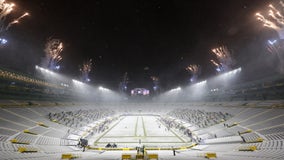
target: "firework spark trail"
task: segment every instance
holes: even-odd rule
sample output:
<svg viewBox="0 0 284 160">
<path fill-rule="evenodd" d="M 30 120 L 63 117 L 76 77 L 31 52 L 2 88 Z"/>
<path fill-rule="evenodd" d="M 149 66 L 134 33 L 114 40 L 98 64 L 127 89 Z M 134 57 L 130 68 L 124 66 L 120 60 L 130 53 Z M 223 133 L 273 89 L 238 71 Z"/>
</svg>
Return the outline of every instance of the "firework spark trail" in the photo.
<svg viewBox="0 0 284 160">
<path fill-rule="evenodd" d="M 210 62 L 216 67 L 216 71 L 219 72 L 223 72 L 224 71 L 224 67 L 223 69 L 222 64 L 217 63 L 215 60 L 211 59 Z"/>
<path fill-rule="evenodd" d="M 283 25 L 284 25 L 283 16 L 280 12 L 280 11 L 276 9 L 273 5 L 270 4 L 269 7 L 272 9 L 268 11 L 269 14 L 267 15 L 271 16 L 271 18 L 275 20 L 278 24 Z"/>
<path fill-rule="evenodd" d="M 198 65 L 194 64 L 192 65 L 190 65 L 185 68 L 185 69 L 195 75 L 198 74 L 199 74 L 200 67 Z"/>
<path fill-rule="evenodd" d="M 260 13 L 256 13 L 257 19 L 262 22 L 264 23 L 262 24 L 266 27 L 271 28 L 275 30 L 280 30 L 280 27 L 279 27 L 273 22 L 267 19 L 262 15 Z"/>
<path fill-rule="evenodd" d="M 281 0 L 280 3 L 280 4 L 284 9 L 284 4 Z"/>
<path fill-rule="evenodd" d="M 6 16 L 11 13 L 11 12 L 13 9 L 14 4 L 12 3 L 10 4 L 5 2 L 5 0 L 0 0 L 0 11 L 1 9 L 0 16 L 0 32 L 4 31 L 6 27 L 5 28 L 5 23 L 4 23 L 6 19 Z"/>
<path fill-rule="evenodd" d="M 29 13 L 25 12 L 27 13 L 25 13 L 21 16 L 11 22 L 7 25 L 6 30 L 7 30 L 14 24 L 19 23 L 20 19 L 24 18 L 24 17 L 29 15 Z"/>
<path fill-rule="evenodd" d="M 215 61 L 212 59 L 211 58 L 210 62 L 217 67 L 220 67 L 220 64 L 219 64 Z"/>
<path fill-rule="evenodd" d="M 8 14 L 10 14 L 13 9 L 14 5 L 15 6 L 13 3 L 9 3 L 11 4 L 5 2 L 5 0 L 0 0 L 0 10 L 1 8 L 0 16 L 0 20 L 4 19 Z"/>
<path fill-rule="evenodd" d="M 6 22 L 6 16 L 10 14 L 13 10 L 13 7 L 16 5 L 12 3 L 6 3 L 5 0 L 0 0 L 0 11 L 1 9 L 0 16 L 0 33 L 5 31 L 9 29 L 11 26 L 11 25 L 15 24 L 19 22 L 19 20 L 28 15 L 30 14 L 26 13 L 25 13 L 21 16 L 16 19 L 12 20 L 14 21 L 9 22 L 7 26 L 6 25 L 5 20 Z"/>
</svg>

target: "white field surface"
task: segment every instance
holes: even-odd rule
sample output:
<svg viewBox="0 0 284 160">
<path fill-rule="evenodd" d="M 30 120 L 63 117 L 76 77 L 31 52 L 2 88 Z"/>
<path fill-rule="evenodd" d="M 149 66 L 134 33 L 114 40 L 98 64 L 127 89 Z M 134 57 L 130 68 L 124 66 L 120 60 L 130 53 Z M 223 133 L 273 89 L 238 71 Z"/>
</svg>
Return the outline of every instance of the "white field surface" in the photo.
<svg viewBox="0 0 284 160">
<path fill-rule="evenodd" d="M 112 143 L 110 144 L 116 143 L 118 147 L 133 147 L 140 146 L 144 145 L 148 147 L 166 147 L 185 146 L 190 144 L 190 139 L 184 136 L 179 134 L 176 130 L 169 130 L 162 124 L 160 122 L 156 116 L 126 116 L 119 121 L 115 123 L 105 132 L 99 137 L 94 137 L 93 141 L 95 146 L 104 147 L 108 143 Z"/>
</svg>

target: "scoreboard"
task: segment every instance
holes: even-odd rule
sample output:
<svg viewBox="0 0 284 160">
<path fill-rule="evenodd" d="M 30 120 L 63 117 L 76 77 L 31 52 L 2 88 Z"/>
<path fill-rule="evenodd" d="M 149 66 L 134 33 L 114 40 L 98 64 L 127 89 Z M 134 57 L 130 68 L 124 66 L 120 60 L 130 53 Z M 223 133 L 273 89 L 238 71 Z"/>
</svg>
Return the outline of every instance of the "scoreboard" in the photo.
<svg viewBox="0 0 284 160">
<path fill-rule="evenodd" d="M 131 96 L 149 96 L 150 92 L 148 89 L 142 88 L 135 88 L 131 90 Z"/>
</svg>

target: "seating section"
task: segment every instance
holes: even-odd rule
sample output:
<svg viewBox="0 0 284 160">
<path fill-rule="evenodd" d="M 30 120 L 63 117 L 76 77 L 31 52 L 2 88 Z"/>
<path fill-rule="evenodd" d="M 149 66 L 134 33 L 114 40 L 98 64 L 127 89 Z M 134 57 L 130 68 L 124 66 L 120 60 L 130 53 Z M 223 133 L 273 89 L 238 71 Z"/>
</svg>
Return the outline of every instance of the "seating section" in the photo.
<svg viewBox="0 0 284 160">
<path fill-rule="evenodd" d="M 220 112 L 219 114 L 213 113 L 207 113 L 199 109 L 193 110 L 188 108 L 180 109 L 176 109 L 167 114 L 167 117 L 163 117 L 163 121 L 170 127 L 185 126 L 190 129 L 193 140 L 200 144 L 199 150 L 212 151 L 212 150 L 226 152 L 224 156 L 230 159 L 272 159 L 283 159 L 284 155 L 284 147 L 283 149 L 284 136 L 283 109 L 270 107 L 242 107 L 239 111 L 234 113 L 234 115 Z M 189 125 L 190 124 L 194 124 L 196 128 Z M 257 102 L 252 106 L 257 106 Z M 241 144 L 238 146 L 235 144 Z"/>
<path fill-rule="evenodd" d="M 173 111 L 168 113 L 168 115 L 181 120 L 199 127 L 199 128 L 203 128 L 211 126 L 219 123 L 222 121 L 224 121 L 232 117 L 233 116 L 227 113 L 217 112 L 207 112 L 203 110 L 194 110 L 186 108 L 182 109 L 176 109 Z"/>
<path fill-rule="evenodd" d="M 110 116 L 114 114 L 114 112 L 109 110 L 99 110 L 96 109 L 92 110 L 84 110 L 72 111 L 64 112 L 64 111 L 56 113 L 49 113 L 48 115 L 50 120 L 64 125 L 73 128 L 79 128 L 85 126 L 90 123 L 106 117 Z"/>
<path fill-rule="evenodd" d="M 280 133 L 266 134 L 265 137 L 268 141 L 269 140 L 283 140 L 284 138 L 284 132 L 278 132 Z"/>
<path fill-rule="evenodd" d="M 77 140 L 67 140 L 69 134 L 83 132 L 85 127 L 90 124 L 97 121 L 105 122 L 104 118 L 114 115 L 114 111 L 107 109 L 92 109 L 92 106 L 81 106 L 79 110 L 75 107 L 51 107 L 29 108 L 0 108 L 0 157 L 4 159 L 59 159 L 61 153 L 66 152 L 70 152 L 70 153 L 79 151 L 81 149 L 71 146 L 76 146 L 78 142 Z M 51 121 L 56 118 L 59 121 Z"/>
<path fill-rule="evenodd" d="M 0 142 L 4 142 L 8 140 L 9 136 L 4 135 L 0 135 Z"/>
<path fill-rule="evenodd" d="M 254 132 L 252 133 L 250 133 L 242 135 L 242 137 L 243 137 L 245 142 L 254 142 L 258 140 L 258 138 L 261 138 L 259 135 Z"/>
<path fill-rule="evenodd" d="M 31 143 L 29 144 L 35 143 L 35 142 L 38 137 L 37 135 L 33 135 L 25 133 L 20 133 L 14 137 L 16 139 L 20 142 L 24 142 Z"/>
</svg>

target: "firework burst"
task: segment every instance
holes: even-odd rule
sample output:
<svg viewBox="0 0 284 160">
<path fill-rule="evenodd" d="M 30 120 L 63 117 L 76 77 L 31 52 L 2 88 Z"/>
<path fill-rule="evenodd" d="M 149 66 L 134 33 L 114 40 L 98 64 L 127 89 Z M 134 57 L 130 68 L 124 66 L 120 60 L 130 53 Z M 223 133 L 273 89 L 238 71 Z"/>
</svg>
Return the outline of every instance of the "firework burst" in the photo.
<svg viewBox="0 0 284 160">
<path fill-rule="evenodd" d="M 263 24 L 263 26 L 270 28 L 276 31 L 277 31 L 278 35 L 279 35 L 280 39 L 284 39 L 284 17 L 280 10 L 283 10 L 284 8 L 284 4 L 281 0 L 279 3 L 279 5 L 277 5 L 278 8 L 275 7 L 271 4 L 268 5 L 268 10 L 267 10 L 265 15 L 264 15 L 260 13 L 256 13 L 255 15 L 257 18 L 257 20 L 261 21 Z"/>
<path fill-rule="evenodd" d="M 14 9 L 15 4 L 11 3 L 4 2 L 6 1 L 4 0 L 0 0 L 0 33 L 5 31 L 9 29 L 13 24 L 19 23 L 20 20 L 26 16 L 30 15 L 27 12 L 15 19 L 9 22 L 5 22 L 7 21 L 6 18 L 7 20 L 7 15 L 11 14 L 11 13 Z"/>
<path fill-rule="evenodd" d="M 80 67 L 80 71 L 82 75 L 82 81 L 84 82 L 88 82 L 90 81 L 89 77 L 89 73 L 90 73 L 92 69 L 93 63 L 92 59 L 89 59 L 89 60 L 83 63 L 82 67 Z"/>
<path fill-rule="evenodd" d="M 190 72 L 192 76 L 191 76 L 190 80 L 191 82 L 195 82 L 196 81 L 198 77 L 201 72 L 201 67 L 199 65 L 194 64 L 187 66 L 185 69 L 189 72 Z"/>
<path fill-rule="evenodd" d="M 124 92 L 127 91 L 128 86 L 127 88 L 127 86 L 129 81 L 128 74 L 129 73 L 125 72 L 122 78 L 122 80 L 119 84 L 119 88 L 120 92 Z"/>
<path fill-rule="evenodd" d="M 30 14 L 26 12 L 27 13 L 25 13 L 21 16 L 17 18 L 11 22 L 7 25 L 6 30 L 7 30 L 14 24 L 19 23 L 20 20 L 26 16 L 27 16 Z"/>
<path fill-rule="evenodd" d="M 159 78 L 156 76 L 152 76 L 150 77 L 153 82 L 153 86 L 154 84 L 153 89 L 155 92 L 159 90 L 160 89 L 159 82 Z"/>
<path fill-rule="evenodd" d="M 229 51 L 227 47 L 223 46 L 220 47 L 212 49 L 212 52 L 216 57 L 218 61 L 219 62 L 217 62 L 213 60 L 211 60 L 211 62 L 215 67 L 216 65 L 216 70 L 219 72 L 227 71 L 231 70 L 233 66 L 235 63 L 235 62 L 232 56 L 230 51 Z"/>
<path fill-rule="evenodd" d="M 62 56 L 60 55 L 63 50 L 63 43 L 58 39 L 49 39 L 45 45 L 45 47 L 44 52 L 45 50 L 46 55 L 43 66 L 49 68 L 50 70 L 54 70 L 59 69 L 59 67 L 58 63 L 62 60 Z"/>
<path fill-rule="evenodd" d="M 256 13 L 256 15 L 257 19 L 263 23 L 263 26 L 270 28 L 276 31 L 277 32 L 280 39 L 281 40 L 269 40 L 267 44 L 267 50 L 275 55 L 276 55 L 279 60 L 279 69 L 281 73 L 284 73 L 284 57 L 282 53 L 283 53 L 284 45 L 283 41 L 284 37 L 284 18 L 283 14 L 284 8 L 284 4 L 281 0 L 279 3 L 280 4 L 274 5 L 270 4 L 267 6 L 267 10 L 264 14 L 264 15 L 260 13 Z"/>
</svg>

